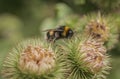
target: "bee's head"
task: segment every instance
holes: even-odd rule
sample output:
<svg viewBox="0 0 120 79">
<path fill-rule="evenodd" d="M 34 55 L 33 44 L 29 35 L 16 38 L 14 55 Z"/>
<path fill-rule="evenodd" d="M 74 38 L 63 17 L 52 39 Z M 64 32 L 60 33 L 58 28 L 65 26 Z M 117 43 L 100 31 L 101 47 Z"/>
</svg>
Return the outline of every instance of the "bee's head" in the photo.
<svg viewBox="0 0 120 79">
<path fill-rule="evenodd" d="M 69 32 L 68 33 L 69 37 L 72 37 L 74 33 L 73 32 L 71 29 L 67 31 Z"/>
</svg>

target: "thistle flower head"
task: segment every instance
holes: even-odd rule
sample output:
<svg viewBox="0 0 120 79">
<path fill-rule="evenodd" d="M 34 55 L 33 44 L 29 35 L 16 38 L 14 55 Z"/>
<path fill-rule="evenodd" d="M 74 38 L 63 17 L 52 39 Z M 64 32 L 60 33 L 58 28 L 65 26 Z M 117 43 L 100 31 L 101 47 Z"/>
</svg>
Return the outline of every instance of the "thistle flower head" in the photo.
<svg viewBox="0 0 120 79">
<path fill-rule="evenodd" d="M 109 58 L 106 52 L 107 52 L 107 49 L 103 46 L 104 42 L 98 39 L 89 38 L 86 40 L 81 39 L 81 37 L 75 37 L 75 38 L 70 40 L 67 42 L 65 41 L 61 46 L 63 49 L 63 53 L 65 56 L 65 60 L 64 60 L 66 64 L 66 70 L 67 68 L 66 75 L 66 79 L 105 79 L 106 77 L 105 73 L 106 74 L 108 74 L 108 70 L 110 69 L 109 64 L 110 66 L 109 59 Z"/>
<path fill-rule="evenodd" d="M 20 66 L 19 67 L 21 71 L 25 71 L 34 72 L 35 74 L 39 74 L 37 75 L 44 74 L 42 73 L 50 70 L 50 69 L 54 67 L 55 63 L 55 53 L 54 55 L 53 51 L 45 49 L 46 48 L 42 48 L 41 46 L 32 47 L 34 46 L 28 46 L 28 47 L 24 49 L 22 53 L 21 52 L 20 57 L 19 61 L 20 59 L 19 64 Z"/>
<path fill-rule="evenodd" d="M 86 33 L 89 35 L 93 36 L 93 38 L 98 38 L 104 41 L 106 41 L 108 38 L 108 29 L 107 25 L 106 25 L 104 20 L 99 18 L 96 19 L 98 20 L 93 20 L 90 22 L 89 23 L 86 27 Z"/>
<path fill-rule="evenodd" d="M 84 57 L 83 61 L 88 63 L 87 64 L 86 66 L 88 66 L 91 72 L 96 73 L 100 71 L 101 71 L 102 68 L 108 64 L 108 63 L 105 62 L 106 56 L 106 49 L 103 45 L 103 42 L 100 42 L 94 39 L 90 39 L 88 40 L 81 45 L 80 52 L 83 53 Z"/>
<path fill-rule="evenodd" d="M 77 38 L 75 38 L 75 39 L 67 41 L 64 41 L 61 45 L 62 51 L 65 57 L 64 56 L 64 61 L 66 65 L 65 64 L 66 70 L 66 72 L 65 79 L 91 79 L 94 75 L 89 69 L 86 65 L 87 65 L 87 63 L 83 61 L 84 57 L 83 53 L 79 53 L 78 47 L 79 45 L 79 43 L 81 40 Z"/>
<path fill-rule="evenodd" d="M 36 40 L 37 39 L 32 39 L 21 43 L 9 53 L 9 55 L 3 65 L 2 73 L 4 78 L 11 79 L 27 79 L 25 78 L 30 79 L 58 79 L 59 77 L 63 78 L 63 74 L 62 70 L 63 72 L 62 65 L 63 63 L 58 59 L 61 57 L 57 57 L 56 53 L 57 51 L 58 50 L 54 51 L 50 46 L 50 45 L 47 44 L 38 39 Z"/>
<path fill-rule="evenodd" d="M 113 17 L 113 15 L 102 16 L 99 12 L 97 15 L 93 13 L 93 14 L 90 15 L 90 17 L 88 16 L 85 17 L 85 20 L 88 20 L 88 24 L 86 25 L 85 30 L 86 35 L 91 36 L 94 38 L 96 38 L 104 42 L 105 42 L 105 46 L 106 46 L 108 50 L 112 49 L 118 41 L 118 39 L 119 33 L 118 35 L 119 31 L 118 29 L 119 23 L 118 25 L 117 17 Z"/>
</svg>

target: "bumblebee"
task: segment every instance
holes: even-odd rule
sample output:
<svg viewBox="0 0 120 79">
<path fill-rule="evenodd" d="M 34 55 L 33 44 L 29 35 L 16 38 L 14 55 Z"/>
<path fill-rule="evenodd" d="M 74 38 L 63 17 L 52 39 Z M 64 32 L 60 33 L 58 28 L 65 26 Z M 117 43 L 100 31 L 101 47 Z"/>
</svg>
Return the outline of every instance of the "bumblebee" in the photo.
<svg viewBox="0 0 120 79">
<path fill-rule="evenodd" d="M 73 35 L 74 34 L 72 29 L 70 27 L 66 26 L 58 26 L 60 27 L 53 29 L 49 29 L 45 31 L 47 31 L 46 35 L 46 39 L 49 41 L 53 41 L 54 42 L 56 40 L 64 38 L 71 38 Z"/>
</svg>

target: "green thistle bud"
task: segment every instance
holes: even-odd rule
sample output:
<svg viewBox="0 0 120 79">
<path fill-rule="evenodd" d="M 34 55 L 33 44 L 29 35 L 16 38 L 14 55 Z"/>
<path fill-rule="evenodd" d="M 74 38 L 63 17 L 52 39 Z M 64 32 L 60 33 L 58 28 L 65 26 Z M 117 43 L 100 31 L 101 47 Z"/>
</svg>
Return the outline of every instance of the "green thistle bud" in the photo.
<svg viewBox="0 0 120 79">
<path fill-rule="evenodd" d="M 23 42 L 20 44 L 9 53 L 9 55 L 6 60 L 4 64 L 3 63 L 3 68 L 2 73 L 4 78 L 9 79 L 54 79 L 63 78 L 63 74 L 62 70 L 63 72 L 62 65 L 63 63 L 58 59 L 61 57 L 57 57 L 57 53 L 56 55 L 57 50 L 55 51 L 49 46 L 51 45 L 46 45 L 48 44 L 44 43 L 38 39 L 37 40 L 33 39 L 32 40 L 28 40 L 24 42 Z"/>
</svg>

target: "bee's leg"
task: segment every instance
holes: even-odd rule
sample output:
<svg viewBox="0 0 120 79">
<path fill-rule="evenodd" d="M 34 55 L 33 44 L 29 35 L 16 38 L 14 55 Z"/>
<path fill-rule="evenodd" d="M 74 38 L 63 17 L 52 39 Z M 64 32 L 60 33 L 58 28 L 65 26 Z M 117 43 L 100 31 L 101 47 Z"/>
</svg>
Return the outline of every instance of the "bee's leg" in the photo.
<svg viewBox="0 0 120 79">
<path fill-rule="evenodd" d="M 48 42 L 51 43 L 55 43 L 56 38 L 52 39 L 49 39 Z"/>
<path fill-rule="evenodd" d="M 55 39 L 59 38 L 60 36 L 60 35 L 57 31 L 55 34 Z"/>
<path fill-rule="evenodd" d="M 53 40 L 53 44 L 54 43 L 57 38 L 54 38 Z"/>
<path fill-rule="evenodd" d="M 50 37 L 49 40 L 47 37 L 47 40 L 46 38 L 47 42 L 51 42 L 51 41 Z"/>
</svg>

